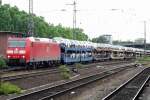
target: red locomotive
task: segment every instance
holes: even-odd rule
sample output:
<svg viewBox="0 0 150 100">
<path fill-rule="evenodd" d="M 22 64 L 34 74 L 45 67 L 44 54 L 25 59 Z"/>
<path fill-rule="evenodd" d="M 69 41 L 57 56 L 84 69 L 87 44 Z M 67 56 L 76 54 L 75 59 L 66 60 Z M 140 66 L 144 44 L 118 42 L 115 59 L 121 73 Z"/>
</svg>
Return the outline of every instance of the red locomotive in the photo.
<svg viewBox="0 0 150 100">
<path fill-rule="evenodd" d="M 32 65 L 45 64 L 51 65 L 53 63 L 59 63 L 61 56 L 60 58 L 61 54 L 59 44 L 53 42 L 51 39 L 41 38 L 27 37 L 29 38 L 9 38 L 8 40 L 7 57 L 7 58 L 11 64 L 14 63 L 18 64 L 19 63 Z"/>
</svg>

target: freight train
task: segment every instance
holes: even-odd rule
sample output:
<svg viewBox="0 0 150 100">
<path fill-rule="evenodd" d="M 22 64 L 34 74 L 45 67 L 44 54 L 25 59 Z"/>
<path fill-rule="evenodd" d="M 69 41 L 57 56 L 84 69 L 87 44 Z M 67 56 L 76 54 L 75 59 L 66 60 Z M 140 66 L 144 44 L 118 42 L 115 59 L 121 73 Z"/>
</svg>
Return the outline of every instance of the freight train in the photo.
<svg viewBox="0 0 150 100">
<path fill-rule="evenodd" d="M 141 57 L 144 53 L 145 52 L 141 49 L 137 49 L 129 47 L 118 46 L 114 45 L 106 44 L 93 43 L 88 41 L 81 41 L 65 39 L 60 37 L 56 37 L 52 39 L 44 38 L 26 37 L 28 38 L 9 38 L 8 41 L 8 45 L 6 53 L 8 62 L 10 64 L 23 64 L 29 66 L 49 65 L 49 66 L 62 63 L 63 64 L 68 64 L 77 63 L 98 61 L 113 60 L 119 60 L 132 59 L 136 59 L 137 57 Z"/>
</svg>

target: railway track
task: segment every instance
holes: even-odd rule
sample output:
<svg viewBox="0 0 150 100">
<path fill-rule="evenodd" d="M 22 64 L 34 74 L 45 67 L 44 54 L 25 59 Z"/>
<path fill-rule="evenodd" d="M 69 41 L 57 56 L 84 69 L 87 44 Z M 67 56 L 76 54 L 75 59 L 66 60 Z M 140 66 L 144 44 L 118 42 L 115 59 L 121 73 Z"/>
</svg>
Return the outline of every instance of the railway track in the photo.
<svg viewBox="0 0 150 100">
<path fill-rule="evenodd" d="M 145 80 L 145 82 L 141 88 L 139 92 L 138 92 L 136 97 L 135 100 L 149 100 L 149 92 L 146 90 L 149 90 L 150 84 L 150 75 L 147 80 L 146 82 Z"/>
<path fill-rule="evenodd" d="M 26 66 L 9 66 L 6 68 L 0 69 L 2 72 L 6 72 L 15 71 L 19 71 L 26 70 L 25 67 Z M 104 62 L 93 62 L 96 63 L 101 63 L 106 65 L 118 63 L 123 62 L 129 62 L 127 61 L 106 61 Z M 58 66 L 53 67 L 55 66 L 51 67 L 54 69 L 56 67 Z M 43 67 L 46 69 L 48 67 Z M 88 64 L 83 64 L 86 65 Z M 93 63 L 92 62 L 92 64 L 93 64 Z M 41 68 L 42 70 L 42 67 Z M 40 68 L 39 67 L 39 69 L 40 69 Z"/>
<path fill-rule="evenodd" d="M 83 86 L 91 83 L 104 78 L 108 76 L 112 75 L 121 71 L 127 68 L 130 68 L 132 66 L 133 68 L 134 64 L 128 64 L 128 65 L 121 67 L 115 68 L 110 70 L 104 71 L 100 73 L 92 75 L 86 77 L 71 81 L 58 85 L 44 89 L 43 89 L 29 93 L 25 94 L 15 97 L 8 99 L 11 100 L 51 100 L 51 99 L 53 100 L 54 98 L 59 96 L 65 93 L 74 89 L 75 89 L 79 88 Z"/>
<path fill-rule="evenodd" d="M 2 80 L 5 81 L 14 81 L 14 80 L 26 78 L 31 77 L 45 75 L 53 73 L 59 73 L 59 72 L 58 68 L 51 68 L 53 69 L 43 70 L 44 71 L 31 72 L 18 75 L 8 76 L 2 77 Z M 123 63 L 123 62 L 124 61 L 120 61 L 118 62 L 109 62 L 105 63 L 107 62 L 100 63 L 100 65 L 113 65 Z M 90 65 L 94 65 L 98 63 L 92 63 L 92 64 L 84 65 L 87 66 L 83 68 L 89 68 L 92 66 Z M 70 69 L 74 67 L 74 65 L 73 67 L 71 64 Z M 125 60 L 124 63 L 126 63 L 126 62 Z"/>
<path fill-rule="evenodd" d="M 56 69 L 50 69 L 52 70 L 48 70 L 36 72 L 32 72 L 24 74 L 17 75 L 11 76 L 2 77 L 2 80 L 5 81 L 13 81 L 19 79 L 21 79 L 31 77 L 38 76 L 45 75 L 53 73 L 58 73 L 58 70 Z"/>
<path fill-rule="evenodd" d="M 150 78 L 150 67 L 148 68 L 146 68 L 140 72 L 130 79 L 115 90 L 102 99 L 103 100 L 137 100 L 139 96 L 140 95 L 142 90 L 143 90 L 146 85 L 147 81 L 148 82 Z"/>
</svg>

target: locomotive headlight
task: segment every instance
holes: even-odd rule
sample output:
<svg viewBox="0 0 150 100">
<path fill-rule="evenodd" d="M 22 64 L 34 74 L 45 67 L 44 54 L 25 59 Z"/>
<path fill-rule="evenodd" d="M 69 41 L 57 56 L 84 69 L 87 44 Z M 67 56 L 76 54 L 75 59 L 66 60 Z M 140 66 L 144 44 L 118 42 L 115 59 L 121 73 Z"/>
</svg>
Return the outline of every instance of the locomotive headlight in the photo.
<svg viewBox="0 0 150 100">
<path fill-rule="evenodd" d="M 10 58 L 9 54 L 7 57 Z"/>
<path fill-rule="evenodd" d="M 22 56 L 22 58 L 25 58 L 25 56 Z"/>
<path fill-rule="evenodd" d="M 13 54 L 13 50 L 7 50 L 7 54 Z"/>
<path fill-rule="evenodd" d="M 25 54 L 26 53 L 25 50 L 21 50 L 20 49 L 19 54 Z"/>
</svg>

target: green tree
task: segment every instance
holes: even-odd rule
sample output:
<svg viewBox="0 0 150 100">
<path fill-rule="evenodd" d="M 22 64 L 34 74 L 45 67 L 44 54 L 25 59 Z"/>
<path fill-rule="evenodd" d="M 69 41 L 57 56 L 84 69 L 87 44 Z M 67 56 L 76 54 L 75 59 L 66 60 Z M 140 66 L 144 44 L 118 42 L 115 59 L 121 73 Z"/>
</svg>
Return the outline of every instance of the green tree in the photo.
<svg viewBox="0 0 150 100">
<path fill-rule="evenodd" d="M 9 11 L 10 7 L 9 5 L 3 5 L 5 6 L 0 6 L 0 30 L 9 31 L 10 31 L 11 27 L 11 23 L 10 23 L 12 19 L 11 18 Z"/>
<path fill-rule="evenodd" d="M 1 6 L 0 7 L 0 31 L 9 31 L 20 32 L 27 33 L 28 31 L 28 27 L 29 18 L 29 14 L 24 11 L 20 11 L 16 6 L 12 7 L 9 6 L 11 5 L 5 4 Z M 34 27 L 34 36 L 39 37 L 57 37 L 61 37 L 71 39 L 73 39 L 73 29 L 69 27 L 63 27 L 60 23 L 59 25 L 55 25 L 47 23 L 43 17 L 39 16 L 33 15 Z M 75 36 L 77 40 L 87 40 L 88 38 L 88 37 L 83 31 L 83 29 L 81 29 L 77 28 L 76 30 L 75 28 Z"/>
</svg>

